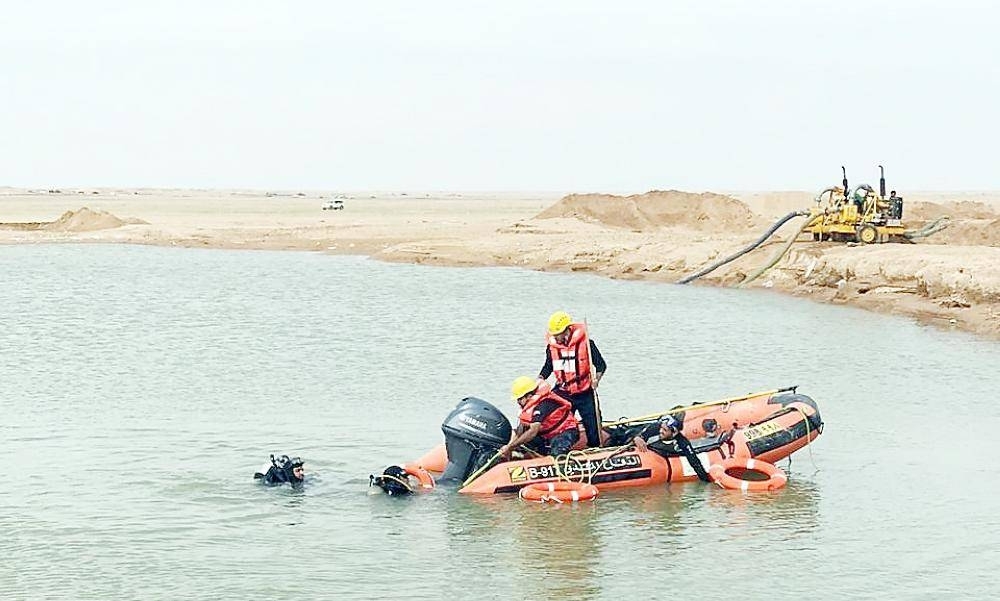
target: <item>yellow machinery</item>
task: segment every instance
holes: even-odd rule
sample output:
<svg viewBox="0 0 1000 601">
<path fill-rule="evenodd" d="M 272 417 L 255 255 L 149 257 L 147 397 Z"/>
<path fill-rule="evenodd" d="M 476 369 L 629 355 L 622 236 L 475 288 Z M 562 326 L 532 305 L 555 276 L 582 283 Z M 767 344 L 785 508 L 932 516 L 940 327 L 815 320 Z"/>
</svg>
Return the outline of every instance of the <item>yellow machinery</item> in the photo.
<svg viewBox="0 0 1000 601">
<path fill-rule="evenodd" d="M 869 184 L 863 184 L 851 190 L 848 185 L 846 169 L 842 166 L 843 178 L 841 187 L 828 188 L 815 197 L 816 206 L 810 210 L 809 225 L 803 230 L 812 234 L 814 240 L 855 241 L 865 244 L 880 243 L 890 241 L 908 241 L 903 235 L 905 231 L 901 223 L 903 199 L 892 192 L 891 196 L 886 197 L 884 170 L 880 164 L 880 188 L 877 194 Z"/>
</svg>

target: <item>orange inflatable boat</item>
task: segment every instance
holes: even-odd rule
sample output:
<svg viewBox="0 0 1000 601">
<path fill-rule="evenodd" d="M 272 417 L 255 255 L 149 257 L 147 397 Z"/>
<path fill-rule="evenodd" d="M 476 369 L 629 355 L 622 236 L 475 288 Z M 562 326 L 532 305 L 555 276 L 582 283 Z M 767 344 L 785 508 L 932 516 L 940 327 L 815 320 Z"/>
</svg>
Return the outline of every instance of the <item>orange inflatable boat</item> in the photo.
<svg viewBox="0 0 1000 601">
<path fill-rule="evenodd" d="M 438 483 L 451 483 L 458 486 L 461 493 L 474 494 L 516 493 L 528 485 L 563 480 L 591 483 L 601 489 L 654 485 L 698 479 L 685 456 L 663 456 L 654 451 L 638 452 L 631 443 L 633 437 L 667 413 L 678 419 L 706 471 L 728 459 L 752 459 L 775 463 L 808 444 L 822 433 L 823 424 L 816 401 L 791 387 L 672 409 L 659 413 L 601 424 L 605 447 L 588 449 L 578 448 L 561 457 L 538 456 L 497 463 L 497 449 L 510 440 L 511 425 L 502 412 L 488 402 L 472 397 L 464 399 L 448 416 L 442 426 L 446 441 L 406 467 L 415 470 L 424 469 L 434 474 Z"/>
</svg>

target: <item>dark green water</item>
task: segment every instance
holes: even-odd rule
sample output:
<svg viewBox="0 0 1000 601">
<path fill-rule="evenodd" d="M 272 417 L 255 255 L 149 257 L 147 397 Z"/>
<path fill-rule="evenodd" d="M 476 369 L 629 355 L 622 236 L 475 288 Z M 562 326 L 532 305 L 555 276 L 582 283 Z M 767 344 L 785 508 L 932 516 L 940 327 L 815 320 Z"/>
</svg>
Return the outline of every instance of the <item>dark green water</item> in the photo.
<svg viewBox="0 0 1000 601">
<path fill-rule="evenodd" d="M 628 282 L 504 269 L 442 269 L 300 253 L 204 251 L 118 246 L 0 247 L 0 441 L 8 476 L 0 493 L 0 599 L 410 599 L 465 598 L 629 599 L 693 595 L 753 599 L 853 598 L 923 599 L 992 597 L 1000 564 L 997 450 L 1000 344 L 895 319 L 768 294 Z M 773 495 L 745 496 L 696 483 L 606 494 L 580 507 L 530 505 L 513 498 L 475 499 L 439 492 L 403 499 L 368 494 L 368 475 L 391 463 L 413 459 L 440 440 L 440 421 L 461 397 L 476 394 L 515 415 L 505 393 L 515 375 L 536 373 L 542 362 L 544 321 L 557 308 L 586 319 L 610 366 L 601 390 L 605 417 L 643 413 L 673 405 L 795 384 L 819 401 L 826 432 L 809 450 L 795 454 L 789 487 Z M 314 482 L 302 492 L 255 487 L 251 473 L 276 450 L 305 456 Z"/>
</svg>

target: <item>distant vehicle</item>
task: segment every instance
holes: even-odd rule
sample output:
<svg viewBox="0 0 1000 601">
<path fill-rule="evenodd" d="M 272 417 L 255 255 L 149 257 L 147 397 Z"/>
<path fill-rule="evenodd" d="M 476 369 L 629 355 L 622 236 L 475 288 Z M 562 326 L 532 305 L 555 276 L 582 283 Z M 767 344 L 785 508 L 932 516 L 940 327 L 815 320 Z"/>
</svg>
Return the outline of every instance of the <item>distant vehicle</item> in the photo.
<svg viewBox="0 0 1000 601">
<path fill-rule="evenodd" d="M 344 210 L 343 198 L 347 198 L 342 195 L 337 196 L 326 200 L 322 206 L 322 210 Z"/>
</svg>

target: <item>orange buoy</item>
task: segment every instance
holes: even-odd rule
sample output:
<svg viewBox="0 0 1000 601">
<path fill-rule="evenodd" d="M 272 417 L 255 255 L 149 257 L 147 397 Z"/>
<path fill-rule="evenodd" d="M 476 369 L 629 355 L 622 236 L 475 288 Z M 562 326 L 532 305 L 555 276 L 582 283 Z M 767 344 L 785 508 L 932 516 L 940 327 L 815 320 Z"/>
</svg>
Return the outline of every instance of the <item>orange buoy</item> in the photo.
<svg viewBox="0 0 1000 601">
<path fill-rule="evenodd" d="M 719 463 L 712 464 L 709 470 L 709 474 L 713 481 L 723 488 L 731 490 L 740 490 L 744 492 L 763 492 L 776 490 L 784 487 L 787 482 L 787 477 L 783 470 L 772 464 L 761 460 L 731 457 Z M 738 472 L 755 472 L 768 477 L 764 480 L 748 480 L 730 474 L 729 471 Z"/>
<path fill-rule="evenodd" d="M 408 463 L 402 466 L 403 470 L 409 475 L 414 477 L 419 481 L 422 488 L 430 489 L 435 487 L 435 481 L 429 472 L 421 466 L 412 463 Z"/>
<path fill-rule="evenodd" d="M 519 492 L 519 497 L 527 501 L 540 502 L 554 501 L 560 503 L 582 501 L 594 499 L 598 494 L 598 490 L 596 486 L 579 482 L 562 482 L 546 482 L 530 484 L 522 488 Z"/>
</svg>

